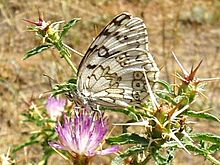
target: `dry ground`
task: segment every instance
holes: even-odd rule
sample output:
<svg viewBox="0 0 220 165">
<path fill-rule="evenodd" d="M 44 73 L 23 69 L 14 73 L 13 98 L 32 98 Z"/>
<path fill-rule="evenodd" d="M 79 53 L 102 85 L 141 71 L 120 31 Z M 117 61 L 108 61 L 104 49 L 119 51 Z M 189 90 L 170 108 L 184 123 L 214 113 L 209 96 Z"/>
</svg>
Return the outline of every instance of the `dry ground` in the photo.
<svg viewBox="0 0 220 165">
<path fill-rule="evenodd" d="M 195 1 L 187 0 L 87 0 L 65 0 L 67 1 L 55 0 L 48 1 L 40 0 L 36 1 L 22 0 L 1 0 L 0 3 L 0 149 L 0 154 L 7 152 L 8 148 L 20 143 L 27 138 L 24 132 L 33 130 L 32 126 L 23 125 L 19 122 L 22 118 L 20 114 L 27 109 L 25 102 L 29 100 L 31 96 L 37 99 L 40 94 L 50 89 L 48 79 L 43 76 L 44 72 L 60 82 L 68 79 L 71 75 L 71 71 L 59 57 L 55 50 L 49 50 L 39 56 L 23 61 L 21 59 L 24 55 L 26 51 L 41 43 L 39 39 L 35 37 L 33 33 L 25 31 L 27 24 L 21 20 L 27 18 L 33 20 L 37 20 L 38 14 L 38 9 L 44 12 L 45 19 L 55 21 L 63 20 L 68 21 L 75 17 L 79 17 L 83 19 L 72 29 L 70 34 L 66 39 L 66 43 L 84 54 L 92 40 L 105 25 L 116 15 L 123 11 L 127 11 L 136 16 L 143 18 L 148 28 L 150 46 L 150 50 L 155 57 L 158 65 L 162 67 L 161 78 L 169 81 L 173 79 L 172 74 L 178 68 L 171 55 L 171 51 L 174 51 L 182 63 L 189 69 L 193 63 L 195 65 L 203 58 L 203 63 L 199 71 L 199 77 L 220 77 L 220 9 L 220 0 L 199 0 Z M 200 106 L 204 109 L 212 108 L 212 113 L 219 115 L 220 101 L 219 97 L 220 91 L 219 81 L 209 83 L 205 93 L 208 98 L 202 98 Z M 188 155 L 180 150 L 173 164 L 183 165 L 196 164 L 210 164 L 201 157 L 195 157 Z M 25 164 L 26 159 L 38 160 L 40 153 L 39 148 L 21 150 L 18 164 Z M 215 132 L 220 135 L 219 127 L 214 123 L 200 121 L 196 126 L 196 130 L 201 131 Z M 61 159 L 54 155 L 52 164 L 61 164 Z M 78 65 L 80 58 L 73 54 L 72 59 Z"/>
</svg>

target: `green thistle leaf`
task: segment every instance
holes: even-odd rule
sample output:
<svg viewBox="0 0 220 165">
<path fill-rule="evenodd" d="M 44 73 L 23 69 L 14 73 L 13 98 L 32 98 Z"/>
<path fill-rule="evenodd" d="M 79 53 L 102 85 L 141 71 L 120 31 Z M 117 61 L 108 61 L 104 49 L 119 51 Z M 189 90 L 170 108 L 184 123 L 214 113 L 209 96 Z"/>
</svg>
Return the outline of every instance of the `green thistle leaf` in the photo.
<svg viewBox="0 0 220 165">
<path fill-rule="evenodd" d="M 68 32 L 70 28 L 74 26 L 80 19 L 81 18 L 74 18 L 74 19 L 70 21 L 65 25 L 64 24 L 63 31 L 61 33 L 60 37 L 63 38 L 67 32 Z"/>
<path fill-rule="evenodd" d="M 77 79 L 73 78 L 69 80 L 68 81 L 61 84 L 56 84 L 54 88 L 53 86 L 53 96 L 57 96 L 55 95 L 71 92 L 76 91 L 76 80 Z"/>
<path fill-rule="evenodd" d="M 138 115 L 140 115 L 140 112 L 136 111 L 135 110 L 133 107 L 129 107 L 126 109 L 112 109 L 108 107 L 109 108 L 103 107 L 101 107 L 101 110 L 105 111 L 109 111 L 118 113 L 122 113 L 130 117 L 135 121 L 139 121 L 139 119 Z"/>
<path fill-rule="evenodd" d="M 32 141 L 28 141 L 22 144 L 17 146 L 13 149 L 13 153 L 18 151 L 24 148 L 25 147 L 35 144 L 38 144 L 39 142 L 39 140 L 30 140 Z"/>
<path fill-rule="evenodd" d="M 25 60 L 30 57 L 36 54 L 40 53 L 45 50 L 46 50 L 52 46 L 51 44 L 47 44 L 45 45 L 41 45 L 32 49 L 26 53 L 26 54 L 23 58 L 23 60 Z"/>
<path fill-rule="evenodd" d="M 173 90 L 171 85 L 167 82 L 163 80 L 160 80 L 156 82 L 161 85 L 171 94 L 173 94 Z"/>
<path fill-rule="evenodd" d="M 187 145 L 186 144 L 186 148 L 190 151 L 191 151 L 199 155 L 201 155 L 205 157 L 205 158 L 211 162 L 216 165 L 220 165 L 220 161 L 219 161 L 212 156 L 207 150 L 202 149 L 198 147 L 192 143 Z"/>
<path fill-rule="evenodd" d="M 121 144 L 119 145 L 128 144 L 139 144 L 148 145 L 149 143 L 149 142 L 146 138 L 142 137 L 137 134 L 133 133 L 124 133 L 124 134 L 117 136 L 109 138 L 106 141 L 110 144 L 112 145 L 119 144 L 117 145 Z"/>
<path fill-rule="evenodd" d="M 112 160 L 111 165 L 122 165 L 124 161 L 126 158 L 119 156 L 116 157 Z"/>
<path fill-rule="evenodd" d="M 211 146 L 208 148 L 208 151 L 212 154 L 213 154 L 218 151 L 220 150 L 220 146 L 219 145 L 215 145 L 215 144 Z"/>
<path fill-rule="evenodd" d="M 173 149 L 169 150 L 167 154 L 164 156 L 162 152 L 159 151 L 161 150 L 156 149 L 154 151 L 153 149 L 152 155 L 157 165 L 167 165 L 171 164 L 172 161 L 174 157 L 175 150 Z"/>
<path fill-rule="evenodd" d="M 220 136 L 215 135 L 210 133 L 195 133 L 197 134 L 192 134 L 189 136 L 193 139 L 198 140 L 208 141 L 216 144 L 220 146 Z"/>
<path fill-rule="evenodd" d="M 208 120 L 220 122 L 219 118 L 211 114 L 207 113 L 198 112 L 191 110 L 188 111 L 184 114 L 191 117 L 200 118 L 208 119 Z"/>
<path fill-rule="evenodd" d="M 168 102 L 172 103 L 174 105 L 178 104 L 175 102 L 173 97 L 169 95 L 171 94 L 167 93 L 159 92 L 161 93 L 157 92 L 156 95 L 160 98 L 166 100 Z"/>
<path fill-rule="evenodd" d="M 116 157 L 115 158 L 111 163 L 111 165 L 119 165 L 123 164 L 123 161 L 128 157 L 132 155 L 138 154 L 145 150 L 146 148 L 147 147 L 139 146 L 133 146 L 135 147 L 131 147 L 128 149 L 122 154 Z"/>
</svg>

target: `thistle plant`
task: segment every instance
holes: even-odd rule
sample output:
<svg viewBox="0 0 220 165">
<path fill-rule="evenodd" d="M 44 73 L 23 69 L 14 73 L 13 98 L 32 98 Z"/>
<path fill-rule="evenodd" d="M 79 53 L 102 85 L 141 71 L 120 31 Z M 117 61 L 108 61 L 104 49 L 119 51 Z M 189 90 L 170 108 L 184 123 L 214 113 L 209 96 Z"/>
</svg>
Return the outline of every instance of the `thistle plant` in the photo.
<svg viewBox="0 0 220 165">
<path fill-rule="evenodd" d="M 36 22 L 25 19 L 23 20 L 32 24 L 32 26 L 29 26 L 28 29 L 30 31 L 36 32 L 36 36 L 37 35 L 43 39 L 43 44 L 29 51 L 23 59 L 26 59 L 36 54 L 48 49 L 53 46 L 59 51 L 61 58 L 64 58 L 70 66 L 73 71 L 76 75 L 77 71 L 77 69 L 76 68 L 71 61 L 70 56 L 71 58 L 71 56 L 68 50 L 65 46 L 66 46 L 63 42 L 62 40 L 63 38 L 66 34 L 69 29 L 76 24 L 77 20 L 78 21 L 80 20 L 77 18 L 74 19 L 64 26 L 62 30 L 60 31 L 59 27 L 62 22 L 63 24 L 63 21 L 56 22 L 52 23 L 48 21 L 49 22 L 44 21 L 43 16 L 43 14 L 39 12 L 39 20 Z"/>
<path fill-rule="evenodd" d="M 219 164 L 220 162 L 212 156 L 213 153 L 219 150 L 219 136 L 207 133 L 196 133 L 192 132 L 192 128 L 189 124 L 193 122 L 189 117 L 202 118 L 213 121 L 219 122 L 219 119 L 214 115 L 193 110 L 192 108 L 195 103 L 197 98 L 204 90 L 205 82 L 212 79 L 200 79 L 196 78 L 196 73 L 201 63 L 194 69 L 192 68 L 191 72 L 187 72 L 180 63 L 175 56 L 174 56 L 182 70 L 182 74 L 177 74 L 176 76 L 180 81 L 180 83 L 172 85 L 164 81 L 157 82 L 163 86 L 163 90 L 156 91 L 157 101 L 153 95 L 151 104 L 144 105 L 142 109 L 144 112 L 140 114 L 140 110 L 134 109 L 129 109 L 130 113 L 132 110 L 132 120 L 135 123 L 129 123 L 125 125 L 142 126 L 145 131 L 140 134 L 127 132 L 118 136 L 109 138 L 107 141 L 111 144 L 135 144 L 132 148 L 127 149 L 124 153 L 117 157 L 113 162 L 116 164 L 121 164 L 124 160 L 128 159 L 130 164 L 146 164 L 151 158 L 158 164 L 170 164 L 175 156 L 175 151 L 178 149 L 182 149 L 189 154 L 202 155 L 208 160 L 215 164 Z M 121 112 L 128 113 L 125 110 Z"/>
<path fill-rule="evenodd" d="M 101 112 L 93 112 L 91 105 L 81 101 L 77 96 L 76 91 L 76 76 L 65 82 L 57 85 L 51 90 L 52 97 L 63 94 L 67 95 L 72 101 L 71 106 L 64 108 L 64 103 L 56 103 L 57 99 L 48 101 L 46 108 L 43 112 L 36 109 L 33 105 L 25 115 L 26 121 L 34 123 L 41 128 L 39 133 L 32 135 L 29 141 L 15 149 L 15 151 L 25 146 L 38 143 L 44 147 L 45 158 L 43 158 L 45 165 L 50 156 L 56 152 L 70 161 L 75 164 L 90 164 L 93 157 L 111 153 L 115 153 L 119 151 L 119 146 L 123 146 L 118 155 L 112 160 L 111 164 L 116 165 L 127 164 L 136 164 L 143 165 L 152 160 L 157 164 L 164 165 L 170 164 L 175 157 L 175 151 L 182 149 L 187 153 L 193 155 L 201 155 L 214 164 L 220 164 L 220 161 L 216 159 L 213 155 L 219 151 L 220 147 L 220 136 L 205 132 L 194 132 L 192 124 L 193 118 L 197 119 L 201 118 L 209 121 L 213 121 L 219 124 L 219 118 L 209 113 L 205 113 L 200 110 L 193 109 L 199 98 L 203 93 L 207 82 L 214 79 L 199 79 L 196 74 L 201 65 L 201 61 L 196 68 L 192 68 L 190 72 L 187 71 L 174 54 L 174 57 L 182 72 L 175 74 L 176 80 L 173 84 L 160 80 L 157 83 L 159 87 L 153 92 L 146 76 L 146 82 L 150 96 L 149 101 L 142 104 L 138 107 L 130 107 L 122 109 L 112 109 L 108 107 L 100 107 Z M 52 23 L 44 21 L 41 14 L 38 22 L 26 20 L 32 24 L 28 29 L 36 32 L 36 34 L 42 38 L 44 44 L 37 47 L 27 52 L 24 58 L 25 59 L 38 54 L 47 49 L 54 47 L 59 51 L 61 58 L 65 59 L 76 75 L 77 69 L 71 61 L 70 56 L 69 47 L 63 43 L 62 39 L 75 24 L 80 19 L 76 18 L 60 28 L 61 22 Z M 118 116 L 126 115 L 129 120 L 119 123 L 113 123 L 117 126 L 123 126 L 123 132 L 115 136 L 106 136 L 108 131 L 108 123 L 106 117 L 102 114 L 105 111 L 118 113 Z M 107 142 L 110 145 L 116 146 L 105 149 L 100 147 L 103 142 Z M 137 131 L 134 127 L 138 127 L 141 131 Z"/>
<path fill-rule="evenodd" d="M 37 145 L 41 146 L 43 155 L 40 160 L 38 164 L 47 164 L 49 159 L 52 154 L 54 154 L 54 150 L 48 145 L 48 141 L 57 137 L 54 128 L 56 124 L 56 120 L 60 118 L 60 112 L 65 113 L 63 112 L 68 112 L 68 109 L 64 103 L 63 99 L 52 98 L 50 97 L 47 102 L 48 103 L 44 103 L 45 99 L 45 98 L 40 99 L 37 101 L 31 100 L 27 103 L 28 109 L 27 107 L 27 111 L 22 114 L 24 119 L 22 120 L 22 124 L 27 125 L 31 125 L 35 127 L 35 130 L 31 131 L 32 132 L 27 132 L 27 134 L 29 138 L 23 143 L 14 147 L 12 151 L 15 155 L 18 151 L 26 147 L 30 146 Z M 55 107 L 53 112 L 51 107 Z M 43 101 L 43 106 L 42 104 Z"/>
</svg>

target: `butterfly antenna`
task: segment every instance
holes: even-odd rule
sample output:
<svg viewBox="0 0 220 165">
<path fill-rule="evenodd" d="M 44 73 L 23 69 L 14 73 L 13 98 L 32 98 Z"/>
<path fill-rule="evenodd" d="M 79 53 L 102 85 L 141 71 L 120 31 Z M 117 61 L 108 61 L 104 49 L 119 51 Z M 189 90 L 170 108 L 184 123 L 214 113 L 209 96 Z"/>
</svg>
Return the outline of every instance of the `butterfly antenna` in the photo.
<svg viewBox="0 0 220 165">
<path fill-rule="evenodd" d="M 47 77 L 51 88 L 52 88 L 52 83 L 59 83 L 57 81 L 48 75 L 47 74 L 43 74 L 43 76 Z"/>
</svg>

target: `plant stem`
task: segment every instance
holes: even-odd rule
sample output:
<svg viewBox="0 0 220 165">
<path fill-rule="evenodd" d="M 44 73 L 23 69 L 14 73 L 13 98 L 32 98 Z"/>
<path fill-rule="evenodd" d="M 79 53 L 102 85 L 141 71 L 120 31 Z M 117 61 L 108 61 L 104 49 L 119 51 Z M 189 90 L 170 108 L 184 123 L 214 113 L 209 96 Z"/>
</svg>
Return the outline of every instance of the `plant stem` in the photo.
<svg viewBox="0 0 220 165">
<path fill-rule="evenodd" d="M 62 43 L 63 42 L 61 42 L 54 43 L 55 46 L 59 51 L 61 55 L 61 57 L 63 57 L 67 62 L 69 64 L 75 75 L 77 75 L 77 70 L 73 63 L 72 62 L 70 56 L 71 58 L 71 55 L 68 50 L 69 49 L 66 49 Z"/>
<path fill-rule="evenodd" d="M 91 162 L 89 158 L 84 156 L 79 157 L 78 159 L 74 159 L 73 161 L 73 165 L 91 165 Z"/>
</svg>

